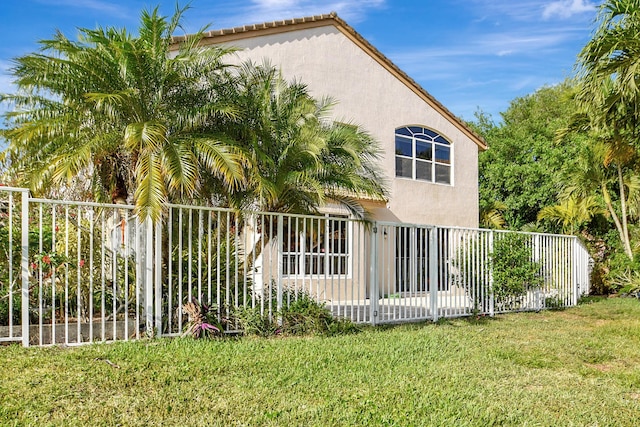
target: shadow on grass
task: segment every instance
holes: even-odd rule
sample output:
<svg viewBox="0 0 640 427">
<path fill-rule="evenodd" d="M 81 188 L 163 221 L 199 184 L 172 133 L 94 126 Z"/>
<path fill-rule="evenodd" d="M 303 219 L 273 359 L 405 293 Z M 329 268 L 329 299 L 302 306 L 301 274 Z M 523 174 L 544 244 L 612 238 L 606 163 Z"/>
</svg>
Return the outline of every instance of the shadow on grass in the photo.
<svg viewBox="0 0 640 427">
<path fill-rule="evenodd" d="M 607 300 L 609 297 L 606 295 L 594 295 L 592 296 L 586 296 L 580 297 L 578 301 L 578 305 L 590 304 L 595 303 L 601 302 Z"/>
</svg>

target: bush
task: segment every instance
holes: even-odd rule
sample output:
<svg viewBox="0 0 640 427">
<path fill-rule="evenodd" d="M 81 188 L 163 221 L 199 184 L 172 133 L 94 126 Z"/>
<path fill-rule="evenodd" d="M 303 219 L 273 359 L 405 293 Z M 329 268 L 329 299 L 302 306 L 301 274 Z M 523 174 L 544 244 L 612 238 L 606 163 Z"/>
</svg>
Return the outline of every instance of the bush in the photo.
<svg viewBox="0 0 640 427">
<path fill-rule="evenodd" d="M 261 312 L 261 307 L 257 306 L 255 307 L 240 307 L 235 310 L 234 314 L 234 318 L 245 335 L 255 335 L 265 337 L 276 335 L 279 331 L 279 327 L 277 322 L 275 316 L 271 316 L 266 312 Z"/>
<path fill-rule="evenodd" d="M 290 290 L 284 290 L 282 298 L 282 307 L 280 311 L 274 311 L 270 317 L 268 312 L 263 312 L 259 306 L 254 308 L 248 307 L 241 307 L 235 312 L 235 317 L 244 333 L 248 335 L 269 336 L 282 334 L 289 335 L 324 335 L 328 336 L 355 332 L 359 329 L 349 319 L 340 319 L 333 317 L 330 311 L 325 307 L 324 303 L 320 303 L 315 300 L 306 292 L 294 292 Z M 277 299 L 274 290 L 271 296 L 272 307 L 277 307 Z"/>
<path fill-rule="evenodd" d="M 528 235 L 507 233 L 496 237 L 490 257 L 493 279 L 493 290 L 495 301 L 500 304 L 517 304 L 522 296 L 526 295 L 528 290 L 542 286 L 543 280 L 540 274 L 540 264 L 532 260 L 532 252 L 528 242 Z"/>
<path fill-rule="evenodd" d="M 619 294 L 623 295 L 634 296 L 640 299 L 640 271 L 634 271 L 629 269 L 621 273 L 617 274 L 612 281 L 615 287 Z"/>
</svg>

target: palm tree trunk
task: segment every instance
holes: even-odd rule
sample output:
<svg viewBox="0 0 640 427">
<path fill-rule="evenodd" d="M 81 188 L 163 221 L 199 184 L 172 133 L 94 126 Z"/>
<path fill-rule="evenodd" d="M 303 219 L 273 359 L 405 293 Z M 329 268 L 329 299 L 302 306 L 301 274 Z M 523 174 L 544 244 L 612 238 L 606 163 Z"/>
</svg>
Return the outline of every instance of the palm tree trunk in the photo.
<svg viewBox="0 0 640 427">
<path fill-rule="evenodd" d="M 627 246 L 624 242 L 628 242 L 628 236 L 625 236 L 623 227 L 617 214 L 613 207 L 609 193 L 606 186 L 606 183 L 602 182 L 601 187 L 604 200 L 608 210 L 610 214 L 614 221 L 614 223 L 619 234 L 620 239 L 623 244 L 625 250 L 625 254 L 631 259 L 633 259 L 633 255 L 630 249 L 630 245 L 628 246 L 630 250 L 627 250 Z"/>
<path fill-rule="evenodd" d="M 633 259 L 633 253 L 631 248 L 628 229 L 627 212 L 626 200 L 626 196 L 624 188 L 624 183 L 621 165 L 617 165 L 618 176 L 620 197 L 621 203 L 621 209 L 622 225 L 623 243 L 625 252 L 632 261 Z"/>
</svg>

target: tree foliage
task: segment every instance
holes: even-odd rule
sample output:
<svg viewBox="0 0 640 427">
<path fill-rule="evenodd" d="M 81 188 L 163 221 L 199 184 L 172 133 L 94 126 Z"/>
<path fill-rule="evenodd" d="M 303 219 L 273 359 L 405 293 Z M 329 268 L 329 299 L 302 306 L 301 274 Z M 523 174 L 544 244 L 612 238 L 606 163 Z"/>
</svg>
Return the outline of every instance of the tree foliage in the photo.
<svg viewBox="0 0 640 427">
<path fill-rule="evenodd" d="M 333 121 L 331 117 L 332 100 L 327 98 L 318 100 L 313 98 L 305 84 L 284 79 L 278 69 L 267 63 L 259 65 L 247 62 L 237 71 L 234 103 L 241 112 L 238 120 L 232 120 L 226 128 L 247 160 L 244 171 L 246 179 L 241 188 L 227 193 L 228 205 L 239 208 L 251 208 L 265 211 L 314 213 L 330 200 L 345 207 L 359 219 L 367 215 L 359 201 L 363 198 L 381 200 L 388 194 L 380 165 L 380 146 L 372 137 L 357 126 Z M 214 186 L 220 194 L 224 193 L 224 186 Z"/>
<path fill-rule="evenodd" d="M 17 169 L 22 182 L 38 193 L 51 187 L 71 187 L 79 175 L 91 181 L 91 190 L 98 199 L 122 202 L 133 199 L 140 213 L 158 220 L 164 203 L 171 197 L 191 196 L 198 191 L 202 171 L 221 177 L 231 187 L 240 180 L 239 157 L 220 132 L 202 132 L 202 124 L 216 116 L 236 113 L 220 96 L 225 80 L 223 57 L 228 51 L 222 48 L 200 49 L 196 45 L 203 35 L 202 31 L 186 39 L 175 54 L 169 54 L 172 33 L 179 27 L 184 9 L 178 9 L 171 19 L 160 16 L 157 8 L 152 11 L 142 11 L 138 35 L 114 28 L 81 29 L 78 41 L 71 41 L 58 31 L 53 39 L 40 41 L 41 51 L 17 58 L 13 70 L 18 93 L 3 98 L 14 103 L 15 109 L 7 114 L 10 126 L 5 135 L 11 144 L 8 149 L 12 168 Z"/>
<path fill-rule="evenodd" d="M 602 185 L 602 193 L 628 259 L 633 261 L 634 255 L 632 240 L 632 211 L 636 209 L 633 195 L 639 175 L 637 150 L 639 146 L 640 128 L 637 123 L 640 118 L 640 91 L 638 85 L 640 76 L 640 0 L 608 0 L 601 5 L 598 17 L 598 26 L 593 37 L 579 54 L 578 63 L 581 90 L 577 97 L 581 111 L 585 117 L 586 126 L 604 147 L 602 161 L 605 168 L 613 170 L 615 175 L 615 190 L 618 194 L 618 203 L 615 207 L 609 195 L 609 189 Z"/>
<path fill-rule="evenodd" d="M 489 149 L 479 155 L 479 186 L 481 206 L 489 206 L 497 200 L 507 206 L 503 213 L 507 228 L 521 229 L 528 224 L 536 222 L 539 211 L 546 206 L 554 204 L 562 186 L 563 173 L 574 160 L 577 152 L 585 143 L 583 137 L 574 136 L 571 142 L 561 145 L 554 143 L 556 131 L 568 125 L 571 115 L 576 110 L 573 98 L 574 90 L 573 82 L 567 81 L 562 84 L 543 88 L 530 95 L 515 99 L 506 112 L 502 113 L 502 123 L 495 124 L 481 113 L 477 118 L 476 128 L 488 142 Z"/>
<path fill-rule="evenodd" d="M 157 9 L 142 12 L 138 34 L 115 28 L 81 29 L 78 41 L 69 40 L 61 33 L 40 42 L 41 52 L 17 58 L 13 70 L 18 93 L 0 97 L 0 101 L 13 102 L 14 110 L 6 114 L 10 128 L 4 133 L 10 145 L 1 155 L 18 185 L 27 185 L 36 193 L 75 191 L 74 198 L 135 204 L 140 216 L 160 220 L 167 202 L 203 201 L 234 207 L 304 213 L 314 212 L 330 200 L 343 205 L 360 218 L 366 217 L 360 198 L 385 199 L 386 189 L 378 166 L 379 144 L 357 126 L 335 123 L 329 117 L 331 101 L 313 99 L 303 83 L 285 81 L 275 67 L 246 64 L 241 68 L 224 63 L 230 49 L 217 46 L 200 47 L 203 30 L 174 43 L 172 35 L 179 27 L 185 9 L 178 8 L 171 19 L 159 15 Z"/>
</svg>

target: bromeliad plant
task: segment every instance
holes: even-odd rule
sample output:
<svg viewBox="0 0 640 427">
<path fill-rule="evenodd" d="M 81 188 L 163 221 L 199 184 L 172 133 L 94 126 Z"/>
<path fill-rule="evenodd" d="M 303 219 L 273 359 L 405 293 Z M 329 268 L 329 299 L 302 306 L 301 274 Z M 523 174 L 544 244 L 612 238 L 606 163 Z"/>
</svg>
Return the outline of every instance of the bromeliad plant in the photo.
<svg viewBox="0 0 640 427">
<path fill-rule="evenodd" d="M 194 338 L 209 338 L 221 335 L 223 328 L 220 322 L 215 319 L 215 314 L 212 314 L 209 306 L 193 298 L 192 301 L 188 302 L 182 306 L 183 312 L 188 315 L 189 322 L 182 336 L 190 336 Z"/>
</svg>

